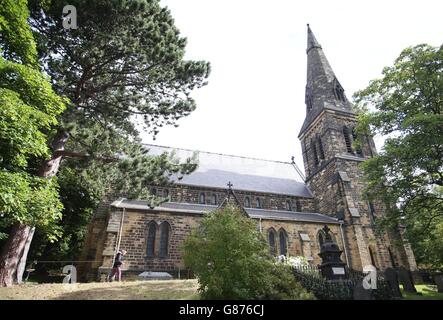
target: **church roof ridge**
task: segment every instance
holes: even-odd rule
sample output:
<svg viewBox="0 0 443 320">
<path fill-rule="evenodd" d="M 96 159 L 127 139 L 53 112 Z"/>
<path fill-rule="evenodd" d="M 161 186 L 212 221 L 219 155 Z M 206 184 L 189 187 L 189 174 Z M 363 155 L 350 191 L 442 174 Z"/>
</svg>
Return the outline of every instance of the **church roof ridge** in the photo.
<svg viewBox="0 0 443 320">
<path fill-rule="evenodd" d="M 119 203 L 115 202 L 110 205 L 118 208 L 135 209 L 151 211 L 165 211 L 180 212 L 192 214 L 202 214 L 213 211 L 220 207 L 219 205 L 201 204 L 182 202 L 165 202 L 153 208 L 150 208 L 146 200 L 135 200 L 125 199 Z M 340 224 L 340 222 L 337 218 L 315 212 L 305 212 L 281 210 L 257 208 L 242 207 L 248 215 L 253 218 L 258 218 L 284 220 L 291 220 L 309 222 L 335 224 Z"/>
<path fill-rule="evenodd" d="M 255 157 L 244 156 L 229 154 L 214 152 L 201 150 L 184 148 L 178 147 L 168 146 L 149 143 L 141 143 L 145 146 L 151 146 L 164 148 L 168 148 L 174 150 L 174 149 L 186 151 L 203 153 L 217 155 L 230 157 L 241 158 L 246 159 L 263 161 L 276 163 L 287 164 L 292 164 L 292 162 L 286 161 L 267 159 Z"/>
</svg>

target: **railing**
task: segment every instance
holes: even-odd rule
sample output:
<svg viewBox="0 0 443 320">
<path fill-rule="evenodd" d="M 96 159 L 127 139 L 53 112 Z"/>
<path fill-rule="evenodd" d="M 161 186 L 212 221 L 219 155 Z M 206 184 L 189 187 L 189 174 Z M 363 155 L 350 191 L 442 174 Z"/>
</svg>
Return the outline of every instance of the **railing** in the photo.
<svg viewBox="0 0 443 320">
<path fill-rule="evenodd" d="M 437 275 L 439 275 L 443 274 L 443 269 L 419 269 L 415 271 L 412 271 L 412 274 L 416 283 L 420 283 L 436 285 L 434 277 Z"/>
<path fill-rule="evenodd" d="M 296 267 L 293 267 L 293 273 L 295 277 L 302 285 L 304 287 L 315 295 L 317 299 L 324 300 L 354 300 L 354 291 L 358 284 L 362 284 L 363 279 L 366 275 L 362 272 L 348 269 L 349 278 L 345 280 L 328 281 L 323 277 L 319 268 L 315 266 L 300 266 Z M 389 286 L 382 275 L 377 273 L 376 289 L 370 289 L 374 298 L 378 300 L 388 300 L 393 299 L 393 294 Z"/>
</svg>

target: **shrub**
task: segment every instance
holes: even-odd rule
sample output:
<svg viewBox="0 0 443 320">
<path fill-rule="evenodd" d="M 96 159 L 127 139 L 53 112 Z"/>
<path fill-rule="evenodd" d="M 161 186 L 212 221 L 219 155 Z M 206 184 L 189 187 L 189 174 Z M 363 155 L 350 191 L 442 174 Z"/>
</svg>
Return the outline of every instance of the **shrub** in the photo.
<svg viewBox="0 0 443 320">
<path fill-rule="evenodd" d="M 295 278 L 292 272 L 292 268 L 290 266 L 282 264 L 273 264 L 270 275 L 270 283 L 268 284 L 266 292 L 262 298 L 266 299 L 277 300 L 310 300 L 315 299 L 315 296 L 311 293 L 304 289 L 302 285 Z"/>
<path fill-rule="evenodd" d="M 184 260 L 186 267 L 190 268 L 198 278 L 200 295 L 204 299 L 295 299 L 310 298 L 309 294 L 296 282 L 289 269 L 285 266 L 276 264 L 270 255 L 267 246 L 254 221 L 245 216 L 237 207 L 229 206 L 222 209 L 217 209 L 203 218 L 200 227 L 193 231 L 190 236 L 186 239 L 184 247 Z"/>
</svg>

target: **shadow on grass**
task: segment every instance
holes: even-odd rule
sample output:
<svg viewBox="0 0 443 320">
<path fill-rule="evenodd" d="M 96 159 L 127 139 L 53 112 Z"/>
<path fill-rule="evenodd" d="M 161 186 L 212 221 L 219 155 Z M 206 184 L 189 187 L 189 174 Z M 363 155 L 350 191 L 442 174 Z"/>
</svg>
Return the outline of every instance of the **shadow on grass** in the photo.
<svg viewBox="0 0 443 320">
<path fill-rule="evenodd" d="M 406 292 L 403 291 L 402 286 L 401 288 L 403 296 L 406 300 L 443 300 L 443 293 L 438 293 L 437 290 L 436 286 L 430 285 L 415 285 L 416 289 L 419 294 L 410 293 Z"/>
<path fill-rule="evenodd" d="M 57 297 L 57 299 L 66 300 L 197 300 L 199 297 L 195 287 L 184 287 L 183 285 L 170 283 L 155 283 L 121 284 L 115 283 L 108 287 L 92 288 L 87 288 L 82 290 L 78 290 L 63 293 Z"/>
</svg>

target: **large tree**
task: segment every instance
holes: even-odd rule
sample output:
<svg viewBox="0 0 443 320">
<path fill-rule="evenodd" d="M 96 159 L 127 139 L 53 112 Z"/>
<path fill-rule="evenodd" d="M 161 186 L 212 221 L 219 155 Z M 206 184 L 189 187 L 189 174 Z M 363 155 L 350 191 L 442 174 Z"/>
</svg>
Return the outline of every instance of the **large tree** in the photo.
<svg viewBox="0 0 443 320">
<path fill-rule="evenodd" d="M 9 234 L 17 235 L 7 239 L 0 257 L 0 285 L 12 285 L 12 277 L 28 238 L 33 232 L 32 226 L 38 226 L 46 231 L 50 238 L 57 234 L 54 222 L 60 219 L 61 205 L 58 196 L 58 187 L 56 179 L 44 179 L 33 174 L 31 169 L 33 160 L 49 156 L 50 151 L 47 145 L 47 139 L 58 122 L 57 117 L 65 108 L 64 102 L 53 90 L 47 78 L 41 73 L 38 63 L 36 47 L 31 31 L 26 20 L 29 14 L 26 0 L 4 0 L 0 6 L 0 152 L 0 227 L 9 227 Z"/>
<path fill-rule="evenodd" d="M 202 61 L 189 61 L 184 59 L 186 39 L 181 37 L 168 10 L 160 6 L 158 0 L 122 0 L 104 1 L 73 0 L 69 1 L 54 1 L 45 7 L 40 4 L 48 1 L 32 1 L 30 5 L 32 10 L 31 23 L 37 40 L 40 63 L 51 79 L 55 92 L 68 97 L 71 102 L 65 112 L 60 116 L 57 131 L 52 135 L 50 145 L 52 150 L 50 157 L 40 162 L 34 161 L 35 174 L 44 178 L 54 177 L 59 170 L 62 159 L 69 158 L 79 160 L 72 164 L 73 169 L 99 184 L 107 190 L 110 185 L 131 197 L 146 197 L 146 185 L 152 183 L 167 183 L 167 176 L 174 173 L 186 174 L 194 167 L 188 163 L 182 165 L 166 156 L 156 158 L 148 156 L 140 145 L 136 122 L 155 135 L 162 125 L 176 125 L 176 121 L 195 109 L 195 102 L 190 95 L 193 89 L 205 85 L 209 72 L 209 63 Z M 63 7 L 68 4 L 77 7 L 77 29 L 64 29 L 61 17 Z M 91 169 L 98 167 L 94 161 L 110 170 L 99 176 Z M 12 231 L 9 235 L 9 239 L 23 239 L 22 235 Z M 23 229 L 30 229 L 30 225 L 22 225 Z M 10 252 L 7 245 L 3 252 Z"/>
<path fill-rule="evenodd" d="M 378 155 L 364 162 L 363 169 L 368 185 L 366 191 L 369 197 L 384 200 L 388 211 L 386 217 L 380 221 L 380 226 L 394 228 L 398 226 L 405 227 L 407 237 L 412 244 L 422 243 L 436 232 L 436 228 L 441 228 L 443 213 L 443 199 L 441 190 L 443 183 L 443 47 L 433 47 L 426 45 L 419 45 L 404 50 L 396 60 L 393 66 L 384 68 L 382 78 L 372 81 L 367 88 L 356 93 L 355 97 L 360 110 L 358 130 L 362 135 L 378 134 L 386 137 L 383 149 Z"/>
</svg>

